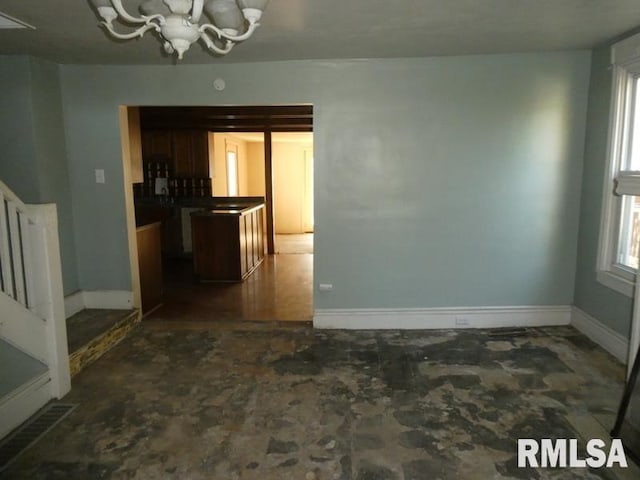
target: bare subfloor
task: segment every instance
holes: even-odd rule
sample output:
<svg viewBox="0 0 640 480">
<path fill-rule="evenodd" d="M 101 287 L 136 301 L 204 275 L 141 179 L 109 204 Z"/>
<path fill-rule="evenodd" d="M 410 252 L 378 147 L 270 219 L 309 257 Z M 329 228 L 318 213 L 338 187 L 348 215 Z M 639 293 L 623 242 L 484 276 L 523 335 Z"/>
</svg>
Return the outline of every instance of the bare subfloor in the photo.
<svg viewBox="0 0 640 480">
<path fill-rule="evenodd" d="M 74 379 L 73 391 L 63 400 L 80 406 L 10 468 L 7 479 L 60 479 L 381 480 L 531 478 L 615 478 L 611 471 L 580 469 L 519 470 L 516 466 L 516 438 L 583 438 L 595 434 L 607 435 L 621 396 L 624 367 L 570 327 L 527 330 L 523 335 L 497 335 L 489 331 L 316 331 L 306 326 L 279 327 L 269 324 L 215 322 L 204 328 L 169 329 L 165 322 L 147 322 Z"/>
</svg>

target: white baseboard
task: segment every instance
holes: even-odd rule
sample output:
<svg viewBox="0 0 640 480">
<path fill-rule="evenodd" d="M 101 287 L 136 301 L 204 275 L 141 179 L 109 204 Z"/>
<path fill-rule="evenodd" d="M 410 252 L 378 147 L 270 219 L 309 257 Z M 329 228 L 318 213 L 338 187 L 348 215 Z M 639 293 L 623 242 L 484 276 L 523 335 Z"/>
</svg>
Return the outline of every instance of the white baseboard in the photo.
<svg viewBox="0 0 640 480">
<path fill-rule="evenodd" d="M 572 307 L 568 306 L 517 306 L 510 307 L 436 308 L 412 309 L 316 309 L 314 313 L 313 324 L 315 328 L 324 329 L 438 329 L 528 327 L 568 325 L 571 320 Z"/>
<path fill-rule="evenodd" d="M 591 316 L 577 307 L 573 307 L 571 318 L 571 325 L 605 350 L 611 354 L 624 364 L 626 364 L 628 354 L 629 342 L 626 338 L 605 325 L 595 318 Z"/>
<path fill-rule="evenodd" d="M 107 309 L 131 309 L 133 303 L 132 299 L 133 295 L 131 291 L 84 291 L 83 295 L 86 308 Z"/>
<path fill-rule="evenodd" d="M 83 295 L 83 291 L 77 291 L 65 297 L 64 301 L 65 305 L 65 318 L 68 318 L 83 310 L 85 307 Z"/>
<path fill-rule="evenodd" d="M 104 290 L 102 291 L 79 291 L 65 297 L 65 314 L 67 318 L 86 308 L 95 309 L 104 309 L 125 310 L 133 308 L 133 295 L 131 291 L 126 291 Z"/>
</svg>

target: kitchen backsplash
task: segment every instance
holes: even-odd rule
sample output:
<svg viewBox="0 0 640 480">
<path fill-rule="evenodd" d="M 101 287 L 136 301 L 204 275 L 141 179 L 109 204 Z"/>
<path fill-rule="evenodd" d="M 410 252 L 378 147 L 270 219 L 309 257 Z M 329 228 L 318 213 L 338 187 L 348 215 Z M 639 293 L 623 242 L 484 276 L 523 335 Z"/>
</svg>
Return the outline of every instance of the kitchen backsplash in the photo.
<svg viewBox="0 0 640 480">
<path fill-rule="evenodd" d="M 145 162 L 144 168 L 145 174 L 143 183 L 137 183 L 133 185 L 134 196 L 137 198 L 145 198 L 157 196 L 166 197 L 184 198 L 201 197 L 208 197 L 212 196 L 212 183 L 211 178 L 206 177 L 190 178 L 173 178 L 167 162 L 159 161 Z"/>
</svg>

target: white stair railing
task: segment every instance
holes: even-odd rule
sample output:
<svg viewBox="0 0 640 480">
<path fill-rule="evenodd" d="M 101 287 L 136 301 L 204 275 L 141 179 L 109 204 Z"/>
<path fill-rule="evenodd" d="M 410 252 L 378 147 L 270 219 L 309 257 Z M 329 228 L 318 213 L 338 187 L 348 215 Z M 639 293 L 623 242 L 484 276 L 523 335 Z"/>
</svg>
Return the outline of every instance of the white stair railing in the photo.
<svg viewBox="0 0 640 480">
<path fill-rule="evenodd" d="M 51 376 L 51 397 L 60 398 L 70 390 L 70 380 L 65 318 L 56 206 L 52 204 L 40 205 L 26 205 L 0 180 L 0 301 L 0 336 L 47 365 Z"/>
<path fill-rule="evenodd" d="M 4 184 L 0 191 L 0 263 L 2 267 L 0 284 L 3 292 L 27 308 L 33 304 L 32 297 L 32 291 L 28 291 L 31 287 L 31 282 L 33 278 L 33 272 L 26 260 L 22 246 L 29 243 L 29 225 L 36 223 L 27 215 L 27 207 L 8 190 Z"/>
</svg>

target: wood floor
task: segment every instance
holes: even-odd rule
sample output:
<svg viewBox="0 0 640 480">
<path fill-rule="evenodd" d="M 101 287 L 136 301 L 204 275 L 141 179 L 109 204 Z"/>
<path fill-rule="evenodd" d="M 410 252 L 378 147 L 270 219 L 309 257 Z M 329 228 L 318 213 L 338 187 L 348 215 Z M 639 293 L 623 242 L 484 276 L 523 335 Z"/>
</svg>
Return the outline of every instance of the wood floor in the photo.
<svg viewBox="0 0 640 480">
<path fill-rule="evenodd" d="M 313 302 L 312 272 L 313 266 L 313 254 L 280 254 L 267 256 L 264 261 L 248 279 L 241 283 L 220 284 L 216 283 L 198 283 L 194 279 L 190 260 L 172 261 L 164 265 L 165 288 L 163 306 L 146 317 L 144 321 L 157 321 L 187 323 L 192 322 L 265 321 L 308 322 L 312 320 Z"/>
<path fill-rule="evenodd" d="M 281 254 L 312 254 L 314 247 L 313 238 L 313 233 L 307 233 L 303 234 L 280 234 L 276 235 L 275 243 L 276 253 Z"/>
</svg>

